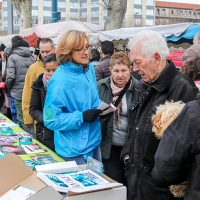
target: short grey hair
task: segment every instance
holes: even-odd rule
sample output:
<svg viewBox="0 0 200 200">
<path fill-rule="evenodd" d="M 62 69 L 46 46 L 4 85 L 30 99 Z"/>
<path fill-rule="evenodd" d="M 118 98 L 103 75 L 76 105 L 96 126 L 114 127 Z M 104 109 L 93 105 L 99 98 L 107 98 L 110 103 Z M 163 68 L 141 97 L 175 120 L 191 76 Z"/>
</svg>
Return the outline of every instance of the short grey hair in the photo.
<svg viewBox="0 0 200 200">
<path fill-rule="evenodd" d="M 141 53 L 145 56 L 149 58 L 149 57 L 153 56 L 156 52 L 160 54 L 162 60 L 166 60 L 166 59 L 169 54 L 169 50 L 166 41 L 162 35 L 158 32 L 157 32 L 150 30 L 146 30 L 138 32 L 134 37 L 133 37 L 129 43 L 130 50 L 131 49 L 136 45 L 141 45 Z"/>
</svg>

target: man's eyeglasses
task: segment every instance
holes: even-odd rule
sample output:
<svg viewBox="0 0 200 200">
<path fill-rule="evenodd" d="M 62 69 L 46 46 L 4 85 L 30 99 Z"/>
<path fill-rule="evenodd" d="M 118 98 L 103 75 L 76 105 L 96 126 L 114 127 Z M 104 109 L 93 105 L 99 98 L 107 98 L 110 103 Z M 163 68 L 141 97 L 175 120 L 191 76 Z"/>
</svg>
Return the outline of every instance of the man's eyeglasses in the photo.
<svg viewBox="0 0 200 200">
<path fill-rule="evenodd" d="M 88 52 L 90 47 L 89 45 L 84 48 L 79 49 L 75 50 L 79 52 L 79 53 L 83 53 L 87 50 Z"/>
</svg>

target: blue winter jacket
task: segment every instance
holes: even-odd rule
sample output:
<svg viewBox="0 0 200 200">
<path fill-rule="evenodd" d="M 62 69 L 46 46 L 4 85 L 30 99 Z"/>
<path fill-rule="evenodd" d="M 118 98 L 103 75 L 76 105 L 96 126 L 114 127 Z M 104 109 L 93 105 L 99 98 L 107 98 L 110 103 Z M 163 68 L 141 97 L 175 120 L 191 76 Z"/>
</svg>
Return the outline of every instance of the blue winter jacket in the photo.
<svg viewBox="0 0 200 200">
<path fill-rule="evenodd" d="M 98 93 L 94 68 L 92 64 L 89 64 L 89 68 L 85 73 L 82 66 L 78 66 L 71 62 L 66 63 L 59 66 L 59 67 L 49 81 L 47 91 L 46 98 L 43 115 L 44 121 L 45 126 L 54 131 L 54 139 L 56 152 L 60 155 L 64 157 L 73 157 L 82 155 L 87 157 L 87 154 L 91 154 L 95 147 L 99 145 L 101 141 L 101 137 L 100 122 L 98 118 L 93 122 L 83 122 L 83 111 L 91 109 L 97 108 L 101 102 L 99 98 Z M 53 113 L 55 118 L 51 121 L 47 121 L 45 115 L 45 110 L 50 109 Z"/>
</svg>

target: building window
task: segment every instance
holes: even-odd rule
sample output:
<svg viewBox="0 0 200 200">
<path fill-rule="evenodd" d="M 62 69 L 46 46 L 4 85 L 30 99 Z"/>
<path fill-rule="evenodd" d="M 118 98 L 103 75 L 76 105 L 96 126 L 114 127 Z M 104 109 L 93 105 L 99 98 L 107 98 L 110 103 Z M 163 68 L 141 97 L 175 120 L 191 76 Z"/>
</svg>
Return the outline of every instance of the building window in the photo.
<svg viewBox="0 0 200 200">
<path fill-rule="evenodd" d="M 200 13 L 199 11 L 197 17 L 200 17 Z"/>
<path fill-rule="evenodd" d="M 141 5 L 142 4 L 142 0 L 134 0 L 134 4 L 138 4 Z"/>
<path fill-rule="evenodd" d="M 38 16 L 38 10 L 32 10 L 32 16 Z"/>
<path fill-rule="evenodd" d="M 175 13 L 176 16 L 178 16 L 178 10 L 176 10 Z"/>
<path fill-rule="evenodd" d="M 141 19 L 135 19 L 135 25 L 137 26 L 141 26 Z"/>
<path fill-rule="evenodd" d="M 49 17 L 53 16 L 52 15 L 52 11 L 49 11 L 43 10 L 43 15 Z"/>
<path fill-rule="evenodd" d="M 78 13 L 76 12 L 70 12 L 70 18 L 78 18 Z"/>
<path fill-rule="evenodd" d="M 153 19 L 146 19 L 146 25 L 150 25 L 148 26 L 153 25 L 154 21 Z"/>
<path fill-rule="evenodd" d="M 70 2 L 70 8 L 78 8 L 78 3 L 74 3 Z"/>
<path fill-rule="evenodd" d="M 32 0 L 32 6 L 38 6 L 38 0 Z"/>
<path fill-rule="evenodd" d="M 91 2 L 91 8 L 98 7 L 99 7 L 98 3 L 96 2 Z"/>
<path fill-rule="evenodd" d="M 153 16 L 154 14 L 154 10 L 151 9 L 147 9 L 146 11 L 146 15 L 150 15 Z"/>
<path fill-rule="evenodd" d="M 15 9 L 13 9 L 13 16 L 17 16 L 17 14 Z"/>
<path fill-rule="evenodd" d="M 3 21 L 3 26 L 8 26 L 8 21 Z"/>
<path fill-rule="evenodd" d="M 3 11 L 3 16 L 6 17 L 8 16 L 8 12 L 7 11 Z"/>
<path fill-rule="evenodd" d="M 58 2 L 58 5 L 56 5 L 60 8 L 65 8 L 66 4 L 65 6 L 65 2 Z"/>
<path fill-rule="evenodd" d="M 134 8 L 134 13 L 138 15 L 141 15 L 142 11 L 143 10 L 139 9 Z"/>
<path fill-rule="evenodd" d="M 174 15 L 174 10 L 171 10 L 171 15 Z"/>
<path fill-rule="evenodd" d="M 43 3 L 43 7 L 51 7 L 52 5 L 52 1 L 48 1 L 44 0 Z"/>
<path fill-rule="evenodd" d="M 3 7 L 7 7 L 7 1 L 3 1 Z"/>
<path fill-rule="evenodd" d="M 160 15 L 160 11 L 161 10 L 157 9 L 157 15 Z"/>
<path fill-rule="evenodd" d="M 18 19 L 16 20 L 14 20 L 14 25 L 20 25 L 20 20 Z"/>
<path fill-rule="evenodd" d="M 162 15 L 165 15 L 165 9 L 162 9 Z"/>
<path fill-rule="evenodd" d="M 80 7 L 83 8 L 87 8 L 87 3 L 80 3 Z"/>
<path fill-rule="evenodd" d="M 184 14 L 185 18 L 187 15 L 187 11 L 185 11 Z"/>
<path fill-rule="evenodd" d="M 189 12 L 189 16 L 191 16 L 192 12 L 190 10 Z"/>
<path fill-rule="evenodd" d="M 147 1 L 146 5 L 150 5 L 153 6 L 154 4 L 154 0 L 147 0 Z"/>
<path fill-rule="evenodd" d="M 183 15 L 183 11 L 181 10 L 180 9 L 179 15 L 182 16 Z"/>
</svg>

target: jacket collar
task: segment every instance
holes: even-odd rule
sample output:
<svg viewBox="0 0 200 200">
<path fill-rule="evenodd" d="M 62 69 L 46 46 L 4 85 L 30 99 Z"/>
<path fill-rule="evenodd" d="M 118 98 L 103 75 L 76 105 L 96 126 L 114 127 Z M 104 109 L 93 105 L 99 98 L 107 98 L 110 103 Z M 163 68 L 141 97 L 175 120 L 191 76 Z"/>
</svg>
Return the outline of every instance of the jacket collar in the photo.
<svg viewBox="0 0 200 200">
<path fill-rule="evenodd" d="M 101 61 L 111 58 L 111 55 L 107 55 L 101 59 Z"/>
<path fill-rule="evenodd" d="M 176 67 L 175 67 L 173 62 L 169 60 L 168 59 L 166 65 L 167 65 L 162 74 L 153 82 L 149 84 L 143 81 L 143 79 L 140 80 L 136 85 L 136 89 L 141 90 L 143 90 L 145 85 L 148 87 L 152 87 L 156 89 L 157 91 L 161 92 L 165 90 L 171 82 L 177 73 L 177 71 Z"/>
<path fill-rule="evenodd" d="M 81 66 L 83 65 L 78 65 L 72 62 L 67 62 L 61 65 L 64 66 L 66 68 L 67 68 L 72 71 L 79 73 L 86 73 L 84 72 L 88 71 L 89 67 L 89 63 L 88 65 Z"/>
<path fill-rule="evenodd" d="M 110 76 L 101 80 L 102 84 L 105 84 L 107 88 L 110 88 Z M 131 91 L 133 91 L 134 90 L 135 82 L 134 78 L 131 76 L 130 76 L 132 80 L 131 85 L 128 90 Z"/>
</svg>

